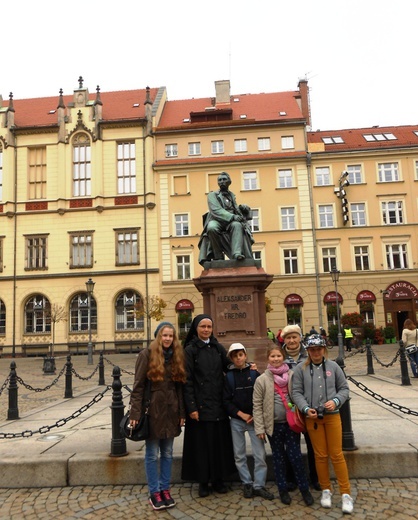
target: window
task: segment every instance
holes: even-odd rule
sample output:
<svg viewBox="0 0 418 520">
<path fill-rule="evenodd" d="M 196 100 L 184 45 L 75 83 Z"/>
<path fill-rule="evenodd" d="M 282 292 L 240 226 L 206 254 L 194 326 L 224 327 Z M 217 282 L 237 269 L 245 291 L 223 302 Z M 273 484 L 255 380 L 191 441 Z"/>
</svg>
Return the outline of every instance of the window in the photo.
<svg viewBox="0 0 418 520">
<path fill-rule="evenodd" d="M 191 277 L 190 262 L 190 256 L 188 255 L 178 255 L 180 256 L 176 256 L 177 274 L 177 279 L 180 280 L 190 279 Z"/>
<path fill-rule="evenodd" d="M 415 161 L 415 180 L 418 180 L 418 161 Z M 0 191 L 1 189 L 1 163 L 0 165 Z M 0 152 L 0 164 L 1 162 L 1 150 Z M 1 200 L 1 195 L 0 198 Z"/>
<path fill-rule="evenodd" d="M 189 234 L 189 218 L 188 214 L 176 214 L 175 217 L 175 236 L 188 236 Z"/>
<path fill-rule="evenodd" d="M 92 331 L 97 331 L 97 308 L 96 301 L 93 294 L 90 297 L 90 306 L 89 303 L 89 295 L 85 292 L 77 295 L 73 298 L 70 304 L 70 332 L 86 332 L 91 328 Z"/>
<path fill-rule="evenodd" d="M 341 136 L 331 136 L 329 137 L 323 137 L 322 140 L 324 143 L 325 144 L 341 144 L 345 142 Z"/>
<path fill-rule="evenodd" d="M 363 134 L 364 139 L 368 142 L 379 141 L 393 140 L 397 140 L 397 139 L 393 133 L 376 133 L 374 134 Z"/>
<path fill-rule="evenodd" d="M 248 224 L 252 232 L 260 231 L 260 218 L 259 209 L 252 209 L 252 220 L 248 220 Z"/>
<path fill-rule="evenodd" d="M 362 226 L 366 225 L 366 220 L 365 203 L 353 203 L 351 204 L 350 205 L 350 210 L 352 225 L 355 226 Z"/>
<path fill-rule="evenodd" d="M 379 182 L 394 182 L 399 180 L 398 163 L 397 162 L 393 163 L 378 163 L 378 174 Z"/>
<path fill-rule="evenodd" d="M 292 170 L 290 169 L 279 169 L 278 172 L 278 184 L 279 188 L 289 188 L 293 187 L 293 179 Z"/>
<path fill-rule="evenodd" d="M 1 201 L 3 197 L 2 193 L 3 185 L 3 150 L 1 146 L 0 147 L 0 199 Z"/>
<path fill-rule="evenodd" d="M 265 137 L 263 138 L 258 138 L 258 150 L 261 151 L 266 151 L 271 149 L 270 140 L 270 138 L 269 137 Z"/>
<path fill-rule="evenodd" d="M 350 184 L 357 184 L 362 182 L 362 176 L 361 165 L 348 165 L 346 169 L 348 173 L 348 180 Z"/>
<path fill-rule="evenodd" d="M 283 136 L 281 139 L 281 143 L 282 149 L 293 149 L 294 147 L 294 137 L 292 136 Z"/>
<path fill-rule="evenodd" d="M 407 269 L 408 267 L 407 251 L 406 244 L 390 244 L 386 246 L 386 251 L 387 265 L 388 269 Z"/>
<path fill-rule="evenodd" d="M 51 328 L 51 309 L 49 300 L 39 294 L 37 294 L 28 300 L 25 306 L 25 333 L 43 333 L 50 332 Z"/>
<path fill-rule="evenodd" d="M 354 251 L 355 263 L 356 271 L 365 271 L 370 270 L 369 257 L 369 247 L 365 245 L 366 246 L 356 246 L 354 247 Z"/>
<path fill-rule="evenodd" d="M 284 249 L 283 252 L 284 262 L 284 266 L 285 274 L 296 274 L 298 273 L 297 250 L 298 249 Z"/>
<path fill-rule="evenodd" d="M 92 267 L 93 263 L 92 238 L 91 232 L 81 232 L 77 233 L 71 233 L 70 238 L 71 242 L 70 261 L 70 268 L 88 267 Z"/>
<path fill-rule="evenodd" d="M 117 230 L 116 233 L 117 242 L 116 259 L 116 265 L 138 265 L 139 263 L 138 230 L 136 227 L 135 229 L 131 229 Z"/>
<path fill-rule="evenodd" d="M 381 203 L 382 211 L 382 218 L 384 224 L 403 224 L 403 214 L 402 201 L 388 201 Z"/>
<path fill-rule="evenodd" d="M 295 229 L 295 208 L 293 207 L 283 207 L 285 208 L 281 208 L 281 224 L 282 230 L 291 230 Z"/>
<path fill-rule="evenodd" d="M 29 188 L 28 199 L 43 199 L 47 197 L 46 190 L 46 147 L 29 149 L 28 153 L 29 165 L 28 177 L 29 183 Z"/>
<path fill-rule="evenodd" d="M 32 236 L 30 237 L 26 237 L 26 270 L 47 269 L 47 236 Z"/>
<path fill-rule="evenodd" d="M 177 143 L 173 144 L 166 144 L 165 147 L 165 156 L 168 157 L 177 157 L 178 153 Z"/>
<path fill-rule="evenodd" d="M 200 155 L 201 151 L 201 147 L 200 142 L 191 142 L 193 143 L 189 143 L 188 148 L 189 152 L 189 156 L 196 155 Z"/>
<path fill-rule="evenodd" d="M 247 150 L 247 140 L 245 139 L 235 139 L 234 143 L 235 151 L 236 152 L 246 152 Z"/>
<path fill-rule="evenodd" d="M 331 184 L 330 177 L 330 171 L 329 167 L 317 167 L 316 169 L 315 167 L 316 179 L 316 185 L 319 186 L 324 186 L 329 185 Z"/>
<path fill-rule="evenodd" d="M 91 153 L 90 140 L 86 134 L 78 134 L 75 138 L 73 144 L 73 196 L 78 197 L 87 196 L 91 196 Z"/>
<path fill-rule="evenodd" d="M 4 303 L 3 300 L 0 299 L 0 335 L 5 335 L 6 329 L 6 308 Z"/>
<path fill-rule="evenodd" d="M 254 170 L 249 172 L 243 172 L 243 189 L 246 190 L 253 190 L 258 189 L 257 174 Z"/>
<path fill-rule="evenodd" d="M 322 248 L 323 270 L 324 274 L 331 271 L 336 268 L 337 263 L 336 262 L 336 248 L 332 247 L 328 247 L 326 248 Z"/>
<path fill-rule="evenodd" d="M 115 307 L 115 317 L 116 321 L 115 326 L 117 331 L 126 330 L 144 330 L 144 317 L 138 317 L 138 312 L 143 308 L 143 302 L 141 296 L 135 291 L 126 291 L 117 296 Z"/>
<path fill-rule="evenodd" d="M 261 261 L 261 255 L 262 257 L 261 251 L 252 251 L 254 260 L 258 260 Z"/>
<path fill-rule="evenodd" d="M 4 237 L 0 237 L 0 272 L 4 271 L 3 270 L 3 252 L 4 248 L 3 245 Z"/>
<path fill-rule="evenodd" d="M 135 142 L 126 142 L 124 143 L 118 143 L 117 148 L 117 165 L 118 187 L 118 194 L 135 193 L 136 191 L 136 161 Z"/>
<path fill-rule="evenodd" d="M 322 228 L 329 228 L 334 226 L 333 219 L 333 206 L 331 205 L 320 205 L 319 208 L 319 227 Z"/>
<path fill-rule="evenodd" d="M 212 155 L 213 154 L 223 154 L 224 152 L 224 141 L 222 140 L 218 140 L 220 141 L 212 141 L 211 146 Z"/>
</svg>

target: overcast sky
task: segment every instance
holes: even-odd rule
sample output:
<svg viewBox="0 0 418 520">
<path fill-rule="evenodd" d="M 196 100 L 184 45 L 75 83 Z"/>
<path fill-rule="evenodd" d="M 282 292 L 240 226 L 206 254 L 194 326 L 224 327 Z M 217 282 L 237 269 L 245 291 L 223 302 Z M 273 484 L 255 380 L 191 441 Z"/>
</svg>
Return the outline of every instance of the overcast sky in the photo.
<svg viewBox="0 0 418 520">
<path fill-rule="evenodd" d="M 122 0 L 110 3 L 103 0 L 85 0 L 81 2 L 58 2 L 54 0 L 15 0 L 2 6 L 0 93 L 6 101 L 11 91 L 16 99 L 58 95 L 59 89 L 71 95 L 81 74 L 90 93 L 99 85 L 102 91 L 124 90 L 166 86 L 169 100 L 215 96 L 215 80 L 231 79 L 231 95 L 296 90 L 300 78 L 307 78 L 310 89 L 312 130 L 323 130 L 418 123 L 417 0 L 265 0 L 237 2 L 233 0 Z"/>
</svg>

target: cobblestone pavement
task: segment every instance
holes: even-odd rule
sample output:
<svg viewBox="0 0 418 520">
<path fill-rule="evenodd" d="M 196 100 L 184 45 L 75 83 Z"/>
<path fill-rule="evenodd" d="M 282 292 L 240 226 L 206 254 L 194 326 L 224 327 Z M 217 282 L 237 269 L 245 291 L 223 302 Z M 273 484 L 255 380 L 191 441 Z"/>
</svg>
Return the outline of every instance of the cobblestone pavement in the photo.
<svg viewBox="0 0 418 520">
<path fill-rule="evenodd" d="M 298 491 L 291 492 L 292 502 L 290 506 L 283 505 L 278 498 L 270 501 L 259 498 L 243 499 L 239 484 L 232 484 L 232 490 L 226 495 L 215 494 L 203 499 L 197 497 L 197 485 L 186 484 L 173 487 L 172 494 L 177 503 L 176 507 L 162 511 L 153 511 L 147 500 L 147 486 L 96 486 L 32 489 L 0 489 L 0 520 L 41 519 L 46 520 L 59 518 L 66 519 L 75 519 L 82 518 L 87 520 L 132 518 L 151 519 L 192 519 L 241 520 L 261 518 L 280 519 L 299 519 L 304 517 L 310 519 L 337 519 L 343 517 L 357 519 L 385 519 L 394 518 L 401 520 L 416 518 L 418 498 L 418 477 L 417 478 L 395 479 L 352 480 L 352 494 L 355 500 L 354 513 L 350 516 L 342 514 L 339 496 L 334 495 L 332 509 L 325 509 L 320 506 L 319 499 L 320 493 L 314 491 L 315 504 L 310 507 L 305 506 Z M 269 482 L 266 487 L 278 497 L 277 490 L 274 484 Z"/>
</svg>

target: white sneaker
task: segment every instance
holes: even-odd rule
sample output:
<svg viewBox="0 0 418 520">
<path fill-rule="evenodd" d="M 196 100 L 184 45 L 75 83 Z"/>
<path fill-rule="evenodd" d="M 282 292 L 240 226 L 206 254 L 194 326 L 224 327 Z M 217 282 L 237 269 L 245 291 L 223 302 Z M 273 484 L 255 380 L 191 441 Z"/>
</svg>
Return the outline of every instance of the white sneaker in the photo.
<svg viewBox="0 0 418 520">
<path fill-rule="evenodd" d="M 331 508 L 332 503 L 331 502 L 332 494 L 330 490 L 328 489 L 326 489 L 322 491 L 322 494 L 320 502 L 322 507 L 327 508 Z M 348 495 L 347 495 L 345 496 L 350 496 Z"/>
<path fill-rule="evenodd" d="M 353 511 L 353 498 L 348 494 L 343 494 L 342 497 L 342 512 L 344 513 L 351 514 Z"/>
</svg>

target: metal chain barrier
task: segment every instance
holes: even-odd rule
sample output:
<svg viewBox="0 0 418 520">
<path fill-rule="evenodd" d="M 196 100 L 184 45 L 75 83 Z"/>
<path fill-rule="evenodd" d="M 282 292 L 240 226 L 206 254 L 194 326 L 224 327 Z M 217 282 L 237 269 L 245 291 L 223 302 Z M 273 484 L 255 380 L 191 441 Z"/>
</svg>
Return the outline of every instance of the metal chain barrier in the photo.
<svg viewBox="0 0 418 520">
<path fill-rule="evenodd" d="M 107 392 L 113 388 L 111 386 L 107 386 L 104 391 L 96 395 L 88 404 L 84 405 L 79 409 L 69 416 L 65 418 L 58 420 L 55 424 L 41 427 L 37 430 L 26 430 L 20 433 L 0 433 L 0 439 L 10 439 L 19 438 L 30 437 L 36 434 L 45 434 L 51 431 L 52 429 L 62 427 L 70 421 L 78 417 L 102 399 Z"/>
<path fill-rule="evenodd" d="M 397 360 L 399 357 L 400 353 L 400 349 L 399 348 L 394 358 L 389 364 L 385 364 L 380 361 L 373 350 L 371 346 L 370 348 L 371 352 L 374 359 L 383 367 L 388 368 L 394 365 L 394 364 Z"/>
<path fill-rule="evenodd" d="M 10 375 L 9 375 L 4 382 L 0 389 L 0 396 L 4 390 L 8 385 L 10 380 Z"/>
<path fill-rule="evenodd" d="M 134 372 L 131 372 L 126 370 L 119 367 L 121 373 L 125 373 L 130 375 L 133 376 L 135 375 Z M 114 367 L 118 366 L 116 365 L 108 359 L 105 357 L 103 357 L 104 360 L 113 367 Z"/>
<path fill-rule="evenodd" d="M 71 369 L 72 374 L 74 375 L 81 380 L 86 381 L 90 380 L 97 372 L 99 368 L 99 364 L 98 364 L 93 371 L 91 375 L 84 377 L 78 374 L 74 368 Z"/>
<path fill-rule="evenodd" d="M 64 366 L 61 370 L 58 375 L 51 383 L 51 384 L 43 388 L 35 388 L 30 385 L 26 383 L 18 376 L 16 377 L 16 381 L 17 381 L 28 390 L 36 392 L 41 392 L 46 391 L 52 388 L 58 381 L 64 373 L 66 367 L 64 364 Z"/>
<path fill-rule="evenodd" d="M 350 376 L 347 376 L 347 380 L 351 381 L 354 384 L 360 389 L 378 401 L 397 410 L 401 412 L 409 415 L 418 416 L 418 412 L 392 402 L 388 399 L 383 397 L 370 389 Z"/>
</svg>

